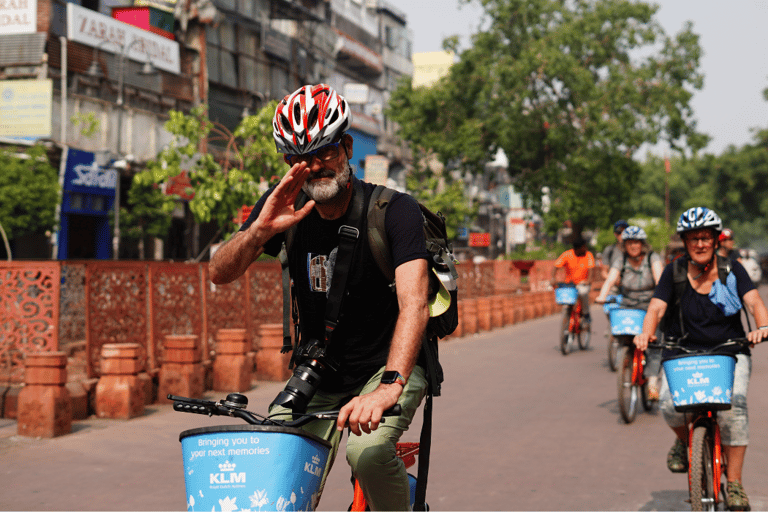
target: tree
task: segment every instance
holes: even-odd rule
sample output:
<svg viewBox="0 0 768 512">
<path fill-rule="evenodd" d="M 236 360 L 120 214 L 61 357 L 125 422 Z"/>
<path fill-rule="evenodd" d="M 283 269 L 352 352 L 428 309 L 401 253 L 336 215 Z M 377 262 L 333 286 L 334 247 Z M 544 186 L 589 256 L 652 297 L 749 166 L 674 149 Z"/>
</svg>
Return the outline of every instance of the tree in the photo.
<svg viewBox="0 0 768 512">
<path fill-rule="evenodd" d="M 175 137 L 159 154 L 156 159 L 149 161 L 145 170 L 135 174 L 129 195 L 129 202 L 136 208 L 142 200 L 151 203 L 128 217 L 132 236 L 141 237 L 150 234 L 158 236 L 169 229 L 163 216 L 175 207 L 178 196 L 161 194 L 157 186 L 165 183 L 186 171 L 190 179 L 193 196 L 188 205 L 197 223 L 216 222 L 220 233 L 227 237 L 237 229 L 236 216 L 242 206 L 253 205 L 267 185 L 275 184 L 285 172 L 281 157 L 277 152 L 272 137 L 271 119 L 277 104 L 271 101 L 255 115 L 244 118 L 234 132 L 208 118 L 206 106 L 195 107 L 189 114 L 171 111 L 165 129 Z"/>
<path fill-rule="evenodd" d="M 448 75 L 430 90 L 416 89 L 406 82 L 391 95 L 389 114 L 402 128 L 401 135 L 415 146 L 434 151 L 443 163 L 456 162 L 475 173 L 501 147 L 509 158 L 509 170 L 516 186 L 540 212 L 542 186 L 549 186 L 553 200 L 548 215 L 552 227 L 569 218 L 577 225 L 605 225 L 624 212 L 641 169 L 632 157 L 643 144 L 665 140 L 674 150 L 700 149 L 708 138 L 697 132 L 690 105 L 692 90 L 703 86 L 699 71 L 700 45 L 690 23 L 675 37 L 667 36 L 654 17 L 658 7 L 635 1 L 583 0 L 461 0 L 465 3 L 476 1 L 484 7 L 488 30 L 474 35 L 472 47 L 463 51 Z"/>
<path fill-rule="evenodd" d="M 0 223 L 9 239 L 13 239 L 28 234 L 41 234 L 55 229 L 55 209 L 59 199 L 58 173 L 50 163 L 44 146 L 36 145 L 27 149 L 22 153 L 14 153 L 10 150 L 0 151 Z"/>
<path fill-rule="evenodd" d="M 407 188 L 409 193 L 432 211 L 442 213 L 446 222 L 446 232 L 449 241 L 456 238 L 459 227 L 466 224 L 465 219 L 477 216 L 477 206 L 472 204 L 465 194 L 464 182 L 451 180 L 449 175 L 443 181 L 429 169 L 421 163 L 424 159 L 417 161 L 412 171 L 407 177 Z"/>
</svg>

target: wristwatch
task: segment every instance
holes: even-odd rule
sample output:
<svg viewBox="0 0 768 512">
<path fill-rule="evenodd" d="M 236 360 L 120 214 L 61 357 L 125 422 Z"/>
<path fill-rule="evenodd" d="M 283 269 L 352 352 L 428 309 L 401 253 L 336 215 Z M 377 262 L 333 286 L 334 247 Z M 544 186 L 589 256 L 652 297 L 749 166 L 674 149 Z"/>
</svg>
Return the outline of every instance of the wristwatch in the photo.
<svg viewBox="0 0 768 512">
<path fill-rule="evenodd" d="M 406 383 L 406 379 L 399 372 L 395 371 L 386 371 L 382 373 L 381 384 L 390 384 L 397 383 L 404 387 Z"/>
</svg>

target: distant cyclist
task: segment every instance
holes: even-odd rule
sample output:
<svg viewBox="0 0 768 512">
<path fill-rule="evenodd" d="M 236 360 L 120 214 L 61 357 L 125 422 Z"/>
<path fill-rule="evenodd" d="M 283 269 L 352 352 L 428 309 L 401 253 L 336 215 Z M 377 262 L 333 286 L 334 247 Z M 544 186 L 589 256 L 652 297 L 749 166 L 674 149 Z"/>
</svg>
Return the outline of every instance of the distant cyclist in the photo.
<svg viewBox="0 0 768 512">
<path fill-rule="evenodd" d="M 613 260 L 607 277 L 596 300 L 597 303 L 604 303 L 613 287 L 620 282 L 619 292 L 622 296 L 622 307 L 647 310 L 655 288 L 664 268 L 661 257 L 651 249 L 647 242 L 647 233 L 638 226 L 630 225 L 623 232 L 621 246 L 623 251 L 616 255 Z M 647 350 L 645 372 L 648 379 L 648 397 L 652 400 L 659 400 L 659 381 L 658 377 L 661 362 L 660 353 L 656 350 Z"/>
<path fill-rule="evenodd" d="M 733 261 L 737 261 L 741 262 L 741 256 L 739 251 L 734 248 L 735 244 L 733 231 L 728 228 L 723 229 L 718 238 L 720 246 L 717 251 L 718 257 L 729 258 Z"/>
<path fill-rule="evenodd" d="M 573 248 L 562 253 L 555 262 L 552 277 L 553 286 L 557 281 L 558 269 L 564 269 L 564 282 L 576 285 L 582 305 L 582 312 L 585 322 L 584 330 L 589 330 L 590 317 L 589 308 L 589 295 L 594 277 L 595 259 L 592 253 L 587 250 L 586 243 L 580 236 L 573 241 Z M 564 316 L 563 323 L 563 331 L 567 330 L 567 326 L 568 318 Z"/>
<path fill-rule="evenodd" d="M 628 222 L 625 220 L 619 220 L 614 223 L 613 231 L 616 241 L 615 243 L 605 247 L 602 252 L 601 265 L 601 273 L 603 280 L 607 279 L 613 260 L 617 255 L 622 253 L 622 248 L 621 244 L 623 231 L 628 227 Z"/>
<path fill-rule="evenodd" d="M 665 334 L 677 338 L 687 334 L 681 341 L 685 346 L 704 349 L 713 347 L 731 338 L 746 337 L 740 315 L 742 304 L 752 314 L 758 327 L 746 335 L 753 346 L 768 337 L 768 310 L 743 267 L 738 262 L 733 263 L 725 285 L 720 281 L 717 255 L 718 237 L 722 230 L 722 221 L 714 211 L 704 207 L 690 208 L 680 216 L 676 232 L 681 235 L 687 254 L 666 266 L 651 300 L 641 334 L 635 337 L 634 344 L 644 351 L 650 342 L 656 340 L 656 329 L 670 307 Z M 749 434 L 747 410 L 747 393 L 751 370 L 750 349 L 733 348 L 736 361 L 731 409 L 718 414 L 727 467 L 727 505 L 729 510 L 750 510 L 749 500 L 742 486 L 742 470 Z M 688 470 L 688 432 L 685 415 L 674 410 L 668 383 L 663 378 L 660 401 L 665 420 L 678 437 L 666 458 L 669 471 L 683 473 Z M 682 260 L 687 277 L 683 291 L 677 292 L 674 282 L 674 267 Z"/>
</svg>

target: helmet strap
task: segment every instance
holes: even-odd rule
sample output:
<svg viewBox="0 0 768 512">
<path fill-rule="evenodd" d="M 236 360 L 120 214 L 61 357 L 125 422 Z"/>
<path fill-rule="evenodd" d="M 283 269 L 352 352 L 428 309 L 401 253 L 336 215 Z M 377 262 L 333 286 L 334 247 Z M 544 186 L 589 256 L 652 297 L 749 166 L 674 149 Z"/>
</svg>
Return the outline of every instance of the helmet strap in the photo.
<svg viewBox="0 0 768 512">
<path fill-rule="evenodd" d="M 702 264 L 695 262 L 689 255 L 689 262 L 691 263 L 700 270 L 699 274 L 691 278 L 695 281 L 704 275 L 710 270 L 711 266 L 715 259 L 715 255 L 714 252 L 712 258 L 706 264 Z"/>
</svg>

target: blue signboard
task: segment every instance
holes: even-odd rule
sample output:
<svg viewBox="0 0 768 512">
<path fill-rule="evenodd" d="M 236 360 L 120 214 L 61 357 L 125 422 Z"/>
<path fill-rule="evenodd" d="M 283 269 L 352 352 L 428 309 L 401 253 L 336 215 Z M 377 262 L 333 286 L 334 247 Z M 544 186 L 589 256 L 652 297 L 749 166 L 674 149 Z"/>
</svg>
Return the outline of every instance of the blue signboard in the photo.
<svg viewBox="0 0 768 512">
<path fill-rule="evenodd" d="M 85 258 L 108 259 L 110 255 L 110 247 L 111 231 L 109 223 L 109 217 L 113 210 L 115 199 L 118 174 L 115 169 L 105 169 L 97 165 L 94 153 L 69 148 L 67 153 L 61 210 L 61 223 L 58 235 L 58 259 Z"/>
</svg>

